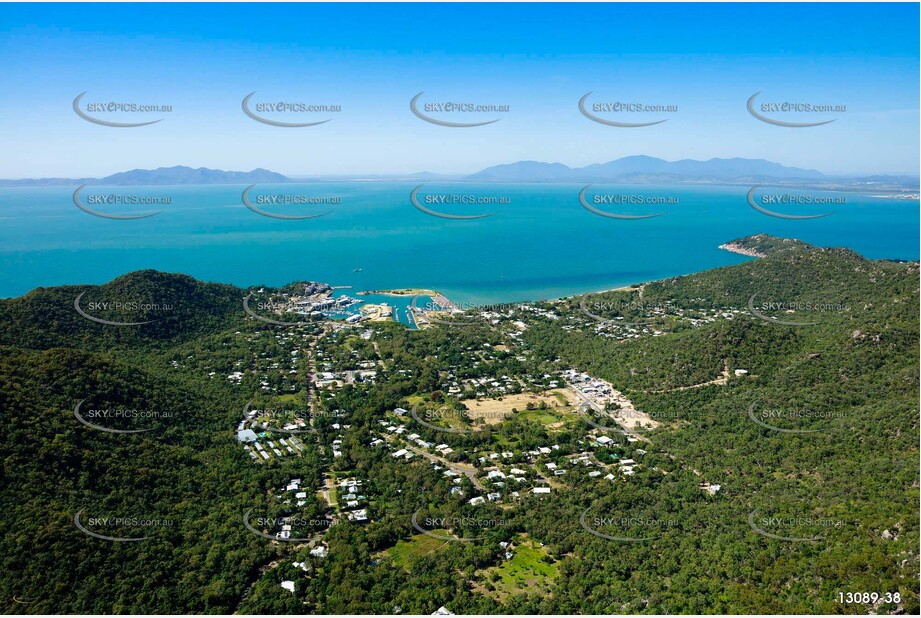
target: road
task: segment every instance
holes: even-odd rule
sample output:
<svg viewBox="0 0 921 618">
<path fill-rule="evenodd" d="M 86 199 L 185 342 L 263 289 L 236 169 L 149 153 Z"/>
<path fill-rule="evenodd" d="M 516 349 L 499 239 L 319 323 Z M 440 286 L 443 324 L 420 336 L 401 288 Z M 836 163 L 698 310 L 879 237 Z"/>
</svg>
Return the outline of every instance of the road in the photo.
<svg viewBox="0 0 921 618">
<path fill-rule="evenodd" d="M 728 367 L 728 360 L 724 360 L 724 365 L 721 377 L 705 382 L 692 385 L 663 390 L 644 391 L 644 392 L 654 394 L 660 394 L 691 389 L 699 388 L 710 385 L 727 385 L 730 375 Z"/>
<path fill-rule="evenodd" d="M 448 461 L 442 457 L 432 454 L 422 449 L 406 443 L 400 443 L 401 447 L 411 451 L 431 461 L 444 466 L 451 470 L 468 477 L 473 485 L 481 492 L 485 490 L 476 475 L 477 470 L 471 465 L 460 464 Z M 385 438 L 387 442 L 392 442 L 395 436 L 388 434 Z"/>
<path fill-rule="evenodd" d="M 403 445 L 408 449 L 428 459 L 433 462 L 437 462 L 453 471 L 464 475 L 468 477 L 473 485 L 480 491 L 486 491 L 476 476 L 477 469 L 472 466 L 464 465 L 451 462 L 441 457 L 432 454 L 419 448 L 409 445 Z"/>
<path fill-rule="evenodd" d="M 338 500 L 334 501 L 331 499 L 332 491 L 334 491 L 334 485 L 335 481 L 331 474 L 327 473 L 324 473 L 324 485 L 321 491 L 324 499 L 331 508 L 338 508 Z"/>
<path fill-rule="evenodd" d="M 570 391 L 574 393 L 578 399 L 590 406 L 594 410 L 601 414 L 606 416 L 619 425 L 626 435 L 630 436 L 647 443 L 652 443 L 647 437 L 623 425 L 600 405 L 573 386 L 569 385 Z"/>
<path fill-rule="evenodd" d="M 281 565 L 284 561 L 288 559 L 291 553 L 305 547 L 313 548 L 322 538 L 322 533 L 318 533 L 305 543 L 298 543 L 293 545 L 292 551 L 283 557 L 274 559 L 269 563 L 260 567 L 259 571 L 249 583 L 246 589 L 240 599 L 234 612 L 235 613 L 239 612 L 244 603 L 250 595 L 257 582 L 269 571 Z"/>
</svg>

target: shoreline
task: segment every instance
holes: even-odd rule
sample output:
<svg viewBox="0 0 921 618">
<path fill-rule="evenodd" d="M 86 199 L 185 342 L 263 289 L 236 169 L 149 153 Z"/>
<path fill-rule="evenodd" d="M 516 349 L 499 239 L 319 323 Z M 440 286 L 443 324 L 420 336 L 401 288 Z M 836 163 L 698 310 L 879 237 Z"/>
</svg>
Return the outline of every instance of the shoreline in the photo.
<svg viewBox="0 0 921 618">
<path fill-rule="evenodd" d="M 600 290 L 583 292 L 548 300 L 550 302 L 557 303 L 565 300 L 581 298 L 585 296 L 617 292 L 634 292 L 641 291 L 648 284 L 658 280 L 652 280 L 639 283 L 633 283 L 614 288 L 608 288 Z"/>
<path fill-rule="evenodd" d="M 13 291 L 0 296 L 0 300 L 7 301 L 24 298 L 37 290 L 59 288 L 77 288 L 89 286 L 104 286 L 129 274 L 152 270 L 161 274 L 187 276 L 203 283 L 224 284 L 238 287 L 244 290 L 255 287 L 267 287 L 264 283 L 253 284 L 248 286 L 240 283 L 233 283 L 193 274 L 152 268 L 142 268 L 113 275 L 111 279 L 95 282 L 72 283 L 62 282 L 47 282 L 36 285 L 20 293 Z M 700 271 L 680 272 L 608 288 L 555 295 L 551 298 L 536 299 L 532 298 L 520 298 L 490 301 L 489 304 L 510 304 L 528 302 L 558 302 L 590 294 L 600 294 L 614 292 L 629 292 L 640 291 L 643 286 L 649 283 L 674 277 L 681 277 L 719 267 L 714 265 Z M 357 291 L 351 293 L 359 297 L 373 295 L 398 298 L 407 298 L 417 295 L 434 298 L 440 296 L 453 303 L 457 303 L 440 292 L 429 288 L 382 288 Z M 766 254 L 746 247 L 735 241 L 717 245 L 719 249 L 753 258 L 765 258 Z M 352 285 L 331 285 L 326 297 L 332 297 L 356 287 Z M 918 262 L 918 258 L 895 258 L 882 256 L 865 258 L 872 261 L 883 260 L 912 263 Z M 291 284 L 290 282 L 281 286 L 267 286 L 276 288 Z"/>
<path fill-rule="evenodd" d="M 748 248 L 740 244 L 731 242 L 719 245 L 718 248 L 733 253 L 756 258 L 764 258 L 768 255 Z"/>
<path fill-rule="evenodd" d="M 442 295 L 434 290 L 418 288 L 407 288 L 403 289 L 364 290 L 354 293 L 359 296 L 375 295 L 395 297 L 418 296 L 428 296 L 430 297 Z"/>
</svg>

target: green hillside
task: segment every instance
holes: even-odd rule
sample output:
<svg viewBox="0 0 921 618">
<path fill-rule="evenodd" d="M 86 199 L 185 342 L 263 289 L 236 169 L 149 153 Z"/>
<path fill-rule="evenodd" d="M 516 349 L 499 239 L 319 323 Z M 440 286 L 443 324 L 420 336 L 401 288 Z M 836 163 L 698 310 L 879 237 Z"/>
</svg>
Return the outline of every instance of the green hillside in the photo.
<svg viewBox="0 0 921 618">
<path fill-rule="evenodd" d="M 767 255 L 746 263 L 606 293 L 509 307 L 490 324 L 409 330 L 397 324 L 279 326 L 253 320 L 242 309 L 243 289 L 152 271 L 130 273 L 106 285 L 45 288 L 0 303 L 0 439 L 5 444 L 0 491 L 0 607 L 6 613 L 390 613 L 430 613 L 443 604 L 456 613 L 919 613 L 919 264 L 868 260 L 846 249 L 827 249 L 761 235 L 735 241 Z M 605 380 L 659 425 L 637 428 L 642 441 L 613 430 L 607 447 L 591 444 L 601 433 L 563 406 L 545 424 L 533 412 L 490 424 L 468 420 L 442 425 L 476 430 L 450 434 L 393 412 L 420 403 L 461 412 L 464 393 L 484 401 L 502 400 L 502 394 L 472 392 L 502 383 L 505 395 L 556 390 L 567 368 Z M 311 409 L 316 413 L 302 455 L 254 462 L 233 434 L 248 402 L 254 405 Z M 278 543 L 254 534 L 242 524 L 248 510 L 271 517 L 336 518 L 330 529 L 308 531 L 330 549 L 325 559 L 308 556 L 307 543 Z M 324 479 L 359 479 L 369 522 L 357 525 L 321 497 Z M 512 500 L 505 485 L 502 503 L 469 504 L 490 469 L 524 468 L 520 499 Z M 454 451 L 431 462 L 422 447 L 412 460 L 390 456 L 406 438 L 385 429 L 399 423 L 433 445 L 443 442 Z M 311 382 L 314 362 L 318 371 L 349 375 L 373 367 L 374 376 L 323 389 Z M 849 592 L 900 593 L 898 603 L 841 604 L 836 595 Z M 421 534 L 411 515 L 435 518 L 438 535 L 477 540 L 456 543 Z M 115 327 L 88 320 L 74 309 L 80 293 L 101 320 L 152 323 Z M 157 308 L 113 310 L 89 303 L 131 298 Z M 300 478 L 306 495 L 295 509 L 281 492 L 291 479 Z M 512 586 L 501 575 L 510 563 L 540 586 Z M 142 411 L 138 416 L 95 417 L 96 429 L 80 421 L 98 409 Z M 78 513 L 90 531 L 121 539 L 149 536 L 145 541 L 113 542 L 87 534 L 74 524 Z M 455 481 L 444 474 L 449 462 L 474 472 Z M 530 495 L 545 474 L 552 491 L 546 498 Z M 618 460 L 640 462 L 632 476 L 617 473 Z M 586 452 L 589 468 L 567 461 Z M 616 478 L 586 474 L 600 465 Z M 532 461 L 526 452 L 556 445 Z M 623 517 L 646 527 L 611 525 Z M 294 594 L 280 586 L 284 580 L 295 581 Z M 568 473 L 554 476 L 548 462 Z"/>
</svg>

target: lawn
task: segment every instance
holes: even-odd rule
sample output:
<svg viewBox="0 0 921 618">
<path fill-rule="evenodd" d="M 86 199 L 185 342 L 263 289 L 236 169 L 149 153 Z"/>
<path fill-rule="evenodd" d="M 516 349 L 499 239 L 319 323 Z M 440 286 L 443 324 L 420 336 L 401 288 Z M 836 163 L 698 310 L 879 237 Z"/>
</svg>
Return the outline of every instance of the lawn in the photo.
<svg viewBox="0 0 921 618">
<path fill-rule="evenodd" d="M 558 408 L 547 408 L 549 409 L 520 410 L 517 416 L 525 420 L 545 425 L 549 425 L 560 422 L 570 415 L 568 410 L 562 410 Z"/>
<path fill-rule="evenodd" d="M 431 552 L 436 551 L 443 547 L 448 542 L 422 534 L 418 534 L 406 540 L 401 540 L 393 547 L 387 550 L 383 553 L 391 558 L 393 562 L 406 569 L 414 560 Z M 438 529 L 440 530 L 432 530 L 433 533 L 445 536 L 450 536 L 449 531 Z"/>
<path fill-rule="evenodd" d="M 547 550 L 531 540 L 526 540 L 520 537 L 514 548 L 512 558 L 504 561 L 498 566 L 489 568 L 482 572 L 482 583 L 490 582 L 495 590 L 489 592 L 501 600 L 508 596 L 523 593 L 546 593 L 551 589 L 554 581 L 558 575 L 559 571 L 557 564 L 549 564 L 542 559 L 547 555 Z"/>
</svg>

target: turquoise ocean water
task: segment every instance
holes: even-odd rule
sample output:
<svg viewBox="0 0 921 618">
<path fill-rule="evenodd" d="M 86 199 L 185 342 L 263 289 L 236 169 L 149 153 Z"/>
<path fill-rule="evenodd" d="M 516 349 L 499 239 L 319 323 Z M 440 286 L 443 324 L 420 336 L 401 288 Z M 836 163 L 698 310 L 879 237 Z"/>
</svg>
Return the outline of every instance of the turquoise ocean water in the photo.
<svg viewBox="0 0 921 618">
<path fill-rule="evenodd" d="M 420 190 L 419 199 L 425 207 L 451 214 L 497 213 L 477 220 L 449 220 L 422 213 L 408 198 L 415 184 L 386 182 L 259 185 L 250 196 L 283 194 L 341 198 L 341 205 L 258 205 L 268 212 L 295 214 L 330 213 L 318 218 L 298 221 L 270 219 L 245 208 L 240 197 L 244 186 L 142 187 L 86 188 L 80 198 L 104 193 L 168 197 L 172 204 L 119 207 L 91 204 L 97 211 L 125 213 L 163 212 L 155 217 L 130 221 L 102 219 L 79 210 L 72 201 L 73 187 L 0 188 L 0 297 L 18 296 L 38 286 L 105 282 L 129 271 L 148 268 L 189 274 L 199 279 L 241 285 L 282 285 L 297 280 L 315 280 L 359 290 L 414 287 L 439 290 L 456 302 L 475 304 L 558 297 L 703 270 L 751 259 L 718 249 L 726 241 L 758 232 L 796 238 L 822 246 L 846 246 L 869 258 L 919 259 L 919 201 L 882 198 L 853 193 L 808 194 L 845 197 L 847 204 L 769 208 L 795 214 L 833 212 L 832 216 L 810 220 L 779 219 L 758 213 L 746 203 L 747 187 L 711 186 L 594 185 L 590 194 L 670 197 L 673 203 L 662 205 L 595 205 L 604 211 L 639 214 L 667 212 L 664 216 L 642 220 L 607 219 L 587 211 L 578 201 L 580 185 L 558 184 L 484 185 L 429 183 Z M 426 196 L 448 194 L 502 197 L 508 204 L 448 206 L 424 201 Z M 771 193 L 790 194 L 790 190 L 764 189 Z"/>
</svg>

